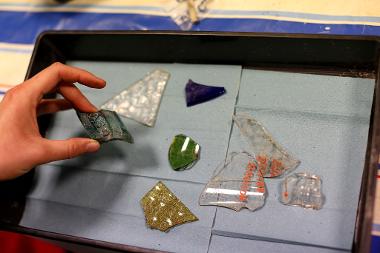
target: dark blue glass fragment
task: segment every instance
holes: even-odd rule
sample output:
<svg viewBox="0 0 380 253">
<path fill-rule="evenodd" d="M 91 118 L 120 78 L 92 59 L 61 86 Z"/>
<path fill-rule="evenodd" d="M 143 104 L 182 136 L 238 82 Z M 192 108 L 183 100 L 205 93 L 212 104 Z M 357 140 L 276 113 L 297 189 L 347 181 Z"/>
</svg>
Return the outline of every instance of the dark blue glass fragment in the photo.
<svg viewBox="0 0 380 253">
<path fill-rule="evenodd" d="M 198 104 L 214 99 L 226 93 L 226 91 L 224 87 L 209 86 L 201 84 L 195 83 L 190 78 L 188 82 L 186 85 L 185 89 L 187 106 L 189 107 Z"/>
</svg>

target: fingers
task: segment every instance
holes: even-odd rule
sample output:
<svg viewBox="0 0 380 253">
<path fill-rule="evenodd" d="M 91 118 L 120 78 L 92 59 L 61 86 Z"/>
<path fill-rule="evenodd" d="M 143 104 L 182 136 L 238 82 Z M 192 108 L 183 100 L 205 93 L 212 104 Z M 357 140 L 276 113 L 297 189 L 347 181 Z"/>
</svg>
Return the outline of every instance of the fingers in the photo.
<svg viewBox="0 0 380 253">
<path fill-rule="evenodd" d="M 73 107 L 71 103 L 68 101 L 64 99 L 43 99 L 38 106 L 37 111 L 37 115 L 41 115 L 53 113 L 60 111 L 65 110 L 71 109 Z"/>
<path fill-rule="evenodd" d="M 50 113 L 54 113 L 63 110 L 74 108 L 83 112 L 95 112 L 98 110 L 81 92 L 76 86 L 70 83 L 63 83 L 58 88 L 58 92 L 63 95 L 65 99 L 43 99 L 38 106 L 37 111 L 37 115 L 41 115 Z"/>
<path fill-rule="evenodd" d="M 105 81 L 86 71 L 78 68 L 65 65 L 61 63 L 55 63 L 40 72 L 28 81 L 29 87 L 33 87 L 34 92 L 41 97 L 43 95 L 49 92 L 54 88 L 61 82 L 65 82 L 72 83 L 78 82 L 86 86 L 94 88 L 103 88 L 105 85 Z"/>
<path fill-rule="evenodd" d="M 85 112 L 95 112 L 99 110 L 82 94 L 82 93 L 76 86 L 70 83 L 62 83 L 58 88 L 58 92 L 63 95 L 65 99 L 66 99 L 71 103 L 74 108 L 80 111 Z"/>
<path fill-rule="evenodd" d="M 45 155 L 41 158 L 43 159 L 37 162 L 40 164 L 58 160 L 62 160 L 71 158 L 87 153 L 95 152 L 100 148 L 100 144 L 96 141 L 91 139 L 85 138 L 73 138 L 65 140 L 45 140 L 44 145 L 46 149 Z"/>
</svg>

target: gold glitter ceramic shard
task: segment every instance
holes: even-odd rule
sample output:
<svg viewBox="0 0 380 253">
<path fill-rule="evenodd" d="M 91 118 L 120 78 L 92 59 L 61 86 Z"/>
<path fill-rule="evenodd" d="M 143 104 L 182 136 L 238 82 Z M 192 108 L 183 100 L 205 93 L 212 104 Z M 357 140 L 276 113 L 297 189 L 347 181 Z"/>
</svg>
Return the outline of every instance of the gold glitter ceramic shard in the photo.
<svg viewBox="0 0 380 253">
<path fill-rule="evenodd" d="M 145 214 L 146 222 L 149 227 L 153 229 L 157 229 L 164 232 L 168 232 L 172 227 L 186 223 L 197 221 L 198 219 L 161 181 L 160 180 L 149 192 L 144 195 L 140 202 Z"/>
<path fill-rule="evenodd" d="M 125 89 L 101 106 L 102 109 L 105 109 L 115 111 L 120 115 L 134 120 L 148 126 L 153 127 L 155 124 L 161 100 L 167 83 L 170 77 L 170 73 L 164 70 L 157 69 L 150 72 L 145 76 Z"/>
</svg>

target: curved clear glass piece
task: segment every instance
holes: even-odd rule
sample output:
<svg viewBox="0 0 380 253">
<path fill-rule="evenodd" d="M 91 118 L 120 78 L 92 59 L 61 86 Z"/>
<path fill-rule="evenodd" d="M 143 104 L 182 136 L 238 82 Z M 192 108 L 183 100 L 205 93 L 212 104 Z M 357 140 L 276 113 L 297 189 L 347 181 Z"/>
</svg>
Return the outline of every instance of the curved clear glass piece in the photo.
<svg viewBox="0 0 380 253">
<path fill-rule="evenodd" d="M 248 152 L 255 156 L 261 167 L 265 167 L 264 172 L 264 177 L 276 177 L 288 173 L 296 168 L 301 162 L 292 156 L 281 146 L 274 140 L 269 132 L 258 122 L 251 116 L 244 114 L 238 114 L 233 117 L 234 121 L 238 127 L 242 135 L 249 144 L 250 148 Z"/>
<path fill-rule="evenodd" d="M 319 176 L 308 173 L 303 172 L 301 173 L 296 173 L 285 178 L 281 184 L 280 191 L 280 202 L 286 205 L 298 206 L 317 210 L 321 209 L 324 202 L 324 196 L 322 193 L 322 182 Z"/>
<path fill-rule="evenodd" d="M 101 106 L 101 108 L 115 111 L 120 115 L 134 120 L 148 126 L 154 126 L 163 93 L 170 76 L 170 73 L 164 70 L 157 69 L 148 73 L 146 76 L 127 88 Z"/>
<path fill-rule="evenodd" d="M 229 208 L 239 212 L 243 208 L 247 208 L 252 211 L 261 208 L 265 203 L 267 193 L 263 176 L 263 171 L 258 164 L 254 157 L 245 152 L 240 153 L 231 153 L 229 154 L 225 163 L 217 169 L 215 174 L 211 180 L 207 184 L 200 197 L 199 202 L 200 205 L 215 205 Z"/>
</svg>

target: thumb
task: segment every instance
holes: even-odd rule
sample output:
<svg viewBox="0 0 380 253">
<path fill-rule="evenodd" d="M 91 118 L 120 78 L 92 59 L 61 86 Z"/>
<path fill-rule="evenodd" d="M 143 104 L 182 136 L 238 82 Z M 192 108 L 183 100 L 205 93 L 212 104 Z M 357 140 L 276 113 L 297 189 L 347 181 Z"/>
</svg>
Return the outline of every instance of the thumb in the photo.
<svg viewBox="0 0 380 253">
<path fill-rule="evenodd" d="M 44 162 L 48 162 L 67 159 L 75 157 L 85 153 L 89 153 L 97 151 L 101 147 L 98 141 L 87 138 L 72 138 L 65 140 L 47 140 L 47 153 L 45 156 L 46 160 Z"/>
</svg>

